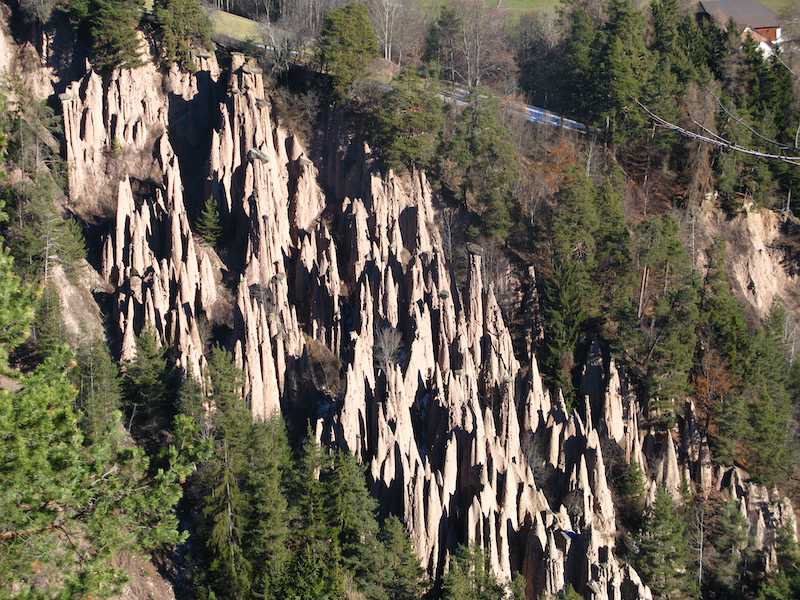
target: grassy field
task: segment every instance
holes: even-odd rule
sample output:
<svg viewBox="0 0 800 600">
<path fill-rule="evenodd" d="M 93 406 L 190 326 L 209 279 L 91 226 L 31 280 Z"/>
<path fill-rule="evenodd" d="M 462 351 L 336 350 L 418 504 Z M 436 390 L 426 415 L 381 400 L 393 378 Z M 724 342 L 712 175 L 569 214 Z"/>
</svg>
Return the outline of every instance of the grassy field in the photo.
<svg viewBox="0 0 800 600">
<path fill-rule="evenodd" d="M 246 40 L 244 39 L 261 40 L 261 33 L 258 24 L 254 21 L 235 15 L 221 11 L 212 11 L 211 16 L 215 33 L 225 35 L 235 39 Z"/>
</svg>

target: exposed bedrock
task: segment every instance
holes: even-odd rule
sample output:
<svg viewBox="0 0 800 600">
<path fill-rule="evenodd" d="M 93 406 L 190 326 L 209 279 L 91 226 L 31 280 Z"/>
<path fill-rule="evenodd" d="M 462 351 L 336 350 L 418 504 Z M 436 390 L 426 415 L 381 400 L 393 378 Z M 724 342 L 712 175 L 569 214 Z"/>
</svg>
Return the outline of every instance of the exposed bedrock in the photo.
<svg viewBox="0 0 800 600">
<path fill-rule="evenodd" d="M 245 373 L 244 390 L 255 417 L 297 408 L 299 382 L 314 379 L 318 437 L 361 457 L 383 510 L 403 516 L 419 557 L 431 574 L 441 574 L 456 544 L 475 540 L 485 548 L 493 569 L 504 579 L 519 569 L 527 576 L 529 597 L 561 590 L 567 582 L 599 599 L 650 598 L 650 592 L 616 549 L 620 535 L 614 494 L 607 480 L 608 460 L 637 461 L 648 476 L 647 495 L 651 500 L 660 481 L 676 496 L 685 481 L 704 492 L 723 489 L 737 498 L 760 544 L 770 549 L 776 525 L 795 523 L 790 503 L 754 484 L 739 469 L 714 467 L 690 403 L 673 431 L 646 431 L 637 401 L 613 359 L 604 361 L 598 344 L 591 349 L 584 377 L 585 410 L 568 413 L 561 396 L 552 396 L 541 380 L 535 356 L 516 356 L 491 283 L 482 281 L 480 248 L 472 247 L 466 286 L 459 290 L 443 253 L 437 227 L 437 201 L 423 173 L 383 173 L 364 144 L 331 146 L 317 159 L 275 119 L 262 76 L 251 67 L 223 73 L 212 59 L 202 58 L 196 75 L 158 74 L 151 65 L 103 79 L 91 72 L 71 85 L 62 97 L 72 200 L 77 208 L 95 206 L 107 181 L 113 182 L 115 219 L 105 241 L 101 274 L 113 292 L 112 322 L 122 358 L 134 357 L 136 335 L 147 325 L 157 329 L 186 373 L 200 373 L 209 323 L 230 326 L 234 356 Z M 215 196 L 233 229 L 224 265 L 212 248 L 192 234 L 189 215 L 205 200 L 199 194 Z M 203 157 L 188 156 L 192 138 Z"/>
</svg>

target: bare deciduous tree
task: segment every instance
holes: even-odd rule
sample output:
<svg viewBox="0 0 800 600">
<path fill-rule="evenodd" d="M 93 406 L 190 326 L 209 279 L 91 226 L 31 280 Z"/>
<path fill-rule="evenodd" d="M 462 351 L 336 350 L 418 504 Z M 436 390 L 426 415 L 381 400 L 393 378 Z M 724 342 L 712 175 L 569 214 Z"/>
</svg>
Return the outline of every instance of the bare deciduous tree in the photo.
<svg viewBox="0 0 800 600">
<path fill-rule="evenodd" d="M 382 49 L 384 59 L 391 61 L 393 60 L 392 55 L 394 39 L 398 25 L 404 15 L 406 7 L 400 0 L 372 0 L 369 5 L 372 20 L 379 43 Z"/>
<path fill-rule="evenodd" d="M 440 212 L 438 221 L 439 225 L 439 232 L 442 240 L 443 252 L 448 262 L 454 263 L 456 249 L 462 246 L 465 242 L 464 233 L 466 229 L 467 221 L 463 212 L 456 208 L 446 207 Z"/>
<path fill-rule="evenodd" d="M 398 362 L 402 345 L 402 335 L 400 331 L 393 327 L 385 326 L 378 330 L 375 336 L 375 343 L 373 347 L 373 352 L 374 360 L 378 367 L 386 372 L 390 367 Z"/>
<path fill-rule="evenodd" d="M 455 18 L 440 28 L 440 54 L 439 58 L 448 77 L 454 81 L 469 87 L 485 84 L 498 84 L 514 78 L 516 73 L 516 66 L 512 56 L 502 26 L 503 10 L 499 5 L 490 6 L 483 0 L 454 0 L 450 7 L 453 12 L 448 15 Z"/>
</svg>

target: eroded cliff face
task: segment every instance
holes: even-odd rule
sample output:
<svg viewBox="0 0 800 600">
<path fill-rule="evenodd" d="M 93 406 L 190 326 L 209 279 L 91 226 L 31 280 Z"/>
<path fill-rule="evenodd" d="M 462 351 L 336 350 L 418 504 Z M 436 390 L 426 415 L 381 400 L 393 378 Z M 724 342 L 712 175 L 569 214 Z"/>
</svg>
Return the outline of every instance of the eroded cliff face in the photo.
<svg viewBox="0 0 800 600">
<path fill-rule="evenodd" d="M 467 286 L 461 291 L 455 284 L 437 232 L 437 203 L 423 174 L 383 174 L 364 145 L 336 146 L 317 158 L 276 121 L 260 71 L 246 64 L 233 71 L 221 70 L 213 57 L 198 57 L 198 73 L 161 75 L 151 66 L 114 74 L 107 82 L 91 71 L 62 93 L 71 200 L 77 213 L 99 212 L 111 183 L 114 219 L 105 241 L 101 270 L 113 300 L 110 321 L 122 359 L 133 358 L 135 335 L 148 325 L 159 331 L 186 373 L 200 373 L 208 322 L 231 326 L 235 358 L 245 373 L 245 393 L 255 416 L 264 417 L 277 410 L 291 411 L 303 399 L 297 389 L 328 355 L 343 362 L 316 391 L 317 437 L 354 453 L 366 464 L 382 509 L 403 515 L 421 561 L 432 575 L 441 574 L 458 542 L 478 541 L 486 550 L 493 568 L 503 579 L 520 569 L 528 580 L 528 596 L 559 592 L 567 582 L 599 599 L 648 598 L 652 595 L 621 555 L 614 497 L 605 477 L 609 451 L 639 463 L 648 475 L 647 496 L 652 499 L 658 481 L 677 497 L 684 481 L 705 492 L 724 489 L 738 499 L 760 546 L 771 549 L 776 525 L 795 525 L 791 504 L 750 481 L 737 468 L 714 467 L 691 404 L 672 432 L 644 431 L 638 404 L 612 359 L 606 367 L 597 344 L 592 348 L 584 377 L 585 413 L 568 413 L 561 397 L 551 397 L 540 378 L 535 355 L 516 356 L 490 283 L 482 280 L 480 248 L 471 249 Z M 187 208 L 196 206 L 210 193 L 226 208 L 236 234 L 225 263 L 190 230 Z M 378 361 L 379 333 L 391 327 L 403 334 L 398 352 Z"/>
</svg>

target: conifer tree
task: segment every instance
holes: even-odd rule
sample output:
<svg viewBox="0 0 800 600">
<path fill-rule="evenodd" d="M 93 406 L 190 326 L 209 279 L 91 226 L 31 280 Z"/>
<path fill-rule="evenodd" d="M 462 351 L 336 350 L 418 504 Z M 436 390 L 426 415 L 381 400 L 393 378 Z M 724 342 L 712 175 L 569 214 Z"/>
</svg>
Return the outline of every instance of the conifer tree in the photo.
<svg viewBox="0 0 800 600">
<path fill-rule="evenodd" d="M 213 406 L 212 419 L 215 439 L 212 456 L 204 466 L 201 475 L 204 494 L 202 501 L 202 513 L 205 521 L 201 538 L 207 554 L 206 572 L 201 583 L 216 593 L 238 600 L 251 597 L 254 566 L 245 548 L 248 523 L 247 517 L 249 497 L 243 488 L 248 462 L 247 452 L 252 426 L 252 418 L 238 389 L 241 383 L 241 370 L 237 369 L 228 351 L 215 345 L 208 356 L 207 384 L 210 388 L 209 403 Z"/>
<path fill-rule="evenodd" d="M 467 105 L 456 118 L 452 131 L 447 133 L 443 151 L 444 156 L 454 167 L 443 181 L 461 200 L 477 203 L 481 216 L 484 231 L 489 235 L 505 240 L 513 224 L 511 217 L 513 208 L 511 182 L 518 177 L 518 167 L 515 160 L 513 143 L 510 134 L 500 120 L 499 103 L 487 90 L 477 87 L 471 90 Z"/>
<path fill-rule="evenodd" d="M 0 371 L 6 370 L 7 364 L 8 350 L 16 346 L 28 335 L 31 322 L 34 316 L 34 288 L 22 282 L 20 278 L 13 272 L 13 260 L 6 247 L 0 247 Z"/>
<path fill-rule="evenodd" d="M 800 551 L 795 534 L 788 526 L 778 530 L 777 569 L 766 577 L 759 590 L 757 600 L 789 600 L 800 597 Z"/>
<path fill-rule="evenodd" d="M 693 76 L 693 66 L 687 54 L 685 41 L 681 39 L 680 28 L 681 19 L 678 0 L 656 0 L 650 6 L 651 20 L 653 31 L 653 40 L 651 47 L 654 56 L 655 66 L 646 85 L 644 102 L 658 114 L 674 122 L 679 122 L 681 115 L 680 108 L 687 83 Z M 665 135 L 661 133 L 658 137 L 672 143 L 680 141 L 676 133 Z"/>
<path fill-rule="evenodd" d="M 338 539 L 342 567 L 351 574 L 358 589 L 368 598 L 377 600 L 384 597 L 382 586 L 384 577 L 378 543 L 378 526 L 376 518 L 377 503 L 367 490 L 363 466 L 359 466 L 354 456 L 339 450 L 334 456 L 332 464 L 325 481 L 328 521 L 334 534 Z"/>
<path fill-rule="evenodd" d="M 380 56 L 377 38 L 366 6 L 359 2 L 353 1 L 343 7 L 327 11 L 323 19 L 320 46 L 320 59 L 324 68 L 330 73 L 333 79 L 334 92 L 339 101 L 347 97 L 348 89 L 356 79 L 364 74 L 370 59 Z"/>
<path fill-rule="evenodd" d="M 169 383 L 172 373 L 168 365 L 166 357 L 166 348 L 162 346 L 157 332 L 150 327 L 142 331 L 136 340 L 136 359 L 127 365 L 125 379 L 125 399 L 131 411 L 130 421 L 135 424 L 137 417 L 157 418 L 163 424 L 172 408 L 170 404 Z"/>
<path fill-rule="evenodd" d="M 613 142 L 618 143 L 626 141 L 639 133 L 645 122 L 645 115 L 637 106 L 635 100 L 643 98 L 652 68 L 652 58 L 646 46 L 644 37 L 645 21 L 644 17 L 631 0 L 611 0 L 607 9 L 609 19 L 603 30 L 603 43 L 599 56 L 596 60 L 598 94 L 600 98 L 598 120 L 606 123 Z"/>
<path fill-rule="evenodd" d="M 290 501 L 296 508 L 292 525 L 292 555 L 283 582 L 284 595 L 288 598 L 300 598 L 314 597 L 335 599 L 344 596 L 343 574 L 340 568 L 340 554 L 337 536 L 329 520 L 324 483 L 320 480 L 329 468 L 330 461 L 309 431 L 297 458 L 288 495 Z"/>
<path fill-rule="evenodd" d="M 277 411 L 266 420 L 253 423 L 250 436 L 251 440 L 247 452 L 247 468 L 244 474 L 242 489 L 248 501 L 243 515 L 247 525 L 243 540 L 244 550 L 254 569 L 253 590 L 268 597 L 279 589 L 282 575 L 289 559 L 289 551 L 287 545 L 289 532 L 288 527 L 290 512 L 285 495 L 285 487 L 290 461 L 290 450 L 282 417 Z"/>
<path fill-rule="evenodd" d="M 76 393 L 68 378 L 66 366 L 71 359 L 69 352 L 63 346 L 34 371 L 20 379 L 21 391 L 0 390 L 0 450 L 5 458 L 0 467 L 4 490 L 0 497 L 3 533 L 0 537 L 0 578 L 14 590 L 14 597 L 27 598 L 62 594 L 66 597 L 107 597 L 116 592 L 123 578 L 110 559 L 122 550 L 139 552 L 182 540 L 173 508 L 181 495 L 179 480 L 187 475 L 191 467 L 192 456 L 172 448 L 158 470 L 153 467 L 141 448 L 124 443 L 111 433 L 120 428 L 120 413 L 116 413 L 107 425 L 106 434 L 94 443 L 85 440 L 78 426 L 81 419 L 74 411 Z"/>
<path fill-rule="evenodd" d="M 205 203 L 203 210 L 198 217 L 196 225 L 197 233 L 213 247 L 215 247 L 219 241 L 223 231 L 221 219 L 216 200 L 213 196 L 209 196 Z"/>
<path fill-rule="evenodd" d="M 597 76 L 594 60 L 594 50 L 597 33 L 595 25 L 585 7 L 576 3 L 572 8 L 569 17 L 569 31 L 565 42 L 564 55 L 564 84 L 567 89 L 565 96 L 567 103 L 567 110 L 578 118 L 586 118 L 594 115 L 595 105 L 599 99 L 595 97 L 596 89 L 594 83 Z"/>
<path fill-rule="evenodd" d="M 111 358 L 105 341 L 99 337 L 94 337 L 86 343 L 78 348 L 76 357 L 78 366 L 72 372 L 72 378 L 77 390 L 76 407 L 81 415 L 80 426 L 87 443 L 99 442 L 109 423 L 113 422 L 115 413 L 122 408 L 122 395 L 118 367 Z"/>
<path fill-rule="evenodd" d="M 581 272 L 575 263 L 569 260 L 554 266 L 552 277 L 546 282 L 544 303 L 545 323 L 545 341 L 543 365 L 549 374 L 555 387 L 562 390 L 569 407 L 573 401 L 572 370 L 574 363 L 574 352 L 582 326 L 587 316 L 584 307 L 584 299 L 581 292 L 585 279 L 585 272 Z"/>
<path fill-rule="evenodd" d="M 162 49 L 167 65 L 177 62 L 181 67 L 194 71 L 195 65 L 190 53 L 192 45 L 211 47 L 211 23 L 198 0 L 155 0 L 153 7 L 153 12 L 155 23 L 159 30 Z"/>
<path fill-rule="evenodd" d="M 243 600 L 250 597 L 252 583 L 251 578 L 253 566 L 246 556 L 243 546 L 243 539 L 246 533 L 246 521 L 244 516 L 246 500 L 241 490 L 239 476 L 242 466 L 225 438 L 217 444 L 214 455 L 205 469 L 205 482 L 209 491 L 203 507 L 203 515 L 208 521 L 210 528 L 205 544 L 210 556 L 206 577 L 211 588 L 220 592 L 225 589 L 226 597 L 236 600 Z"/>
<path fill-rule="evenodd" d="M 439 139 L 438 135 L 443 125 L 442 113 L 443 103 L 439 96 L 437 83 L 431 79 L 424 80 L 418 76 L 415 69 L 406 67 L 398 78 L 394 80 L 392 90 L 386 93 L 373 112 L 374 135 L 380 145 L 381 151 L 389 168 L 396 169 L 412 166 L 427 168 L 433 166 Z"/>
<path fill-rule="evenodd" d="M 487 567 L 485 554 L 479 546 L 475 545 L 465 546 L 461 545 L 451 560 L 451 566 L 443 581 L 443 600 L 501 600 L 505 598 L 506 592 L 505 587 L 499 583 L 494 573 Z"/>
<path fill-rule="evenodd" d="M 16 191 L 18 196 L 14 219 L 9 229 L 9 241 L 22 272 L 46 282 L 51 276 L 52 269 L 57 265 L 61 265 L 69 276 L 73 273 L 87 254 L 82 231 L 76 221 L 70 217 L 63 218 L 53 200 L 60 194 L 53 181 L 43 175 L 33 181 L 17 186 Z"/>
<path fill-rule="evenodd" d="M 66 327 L 63 319 L 60 295 L 52 282 L 48 282 L 44 288 L 37 304 L 33 339 L 34 343 L 34 350 L 40 359 L 52 355 L 58 346 L 67 343 Z"/>
<path fill-rule="evenodd" d="M 710 574 L 710 587 L 731 597 L 741 597 L 743 590 L 743 580 L 748 561 L 752 556 L 751 540 L 748 534 L 748 527 L 746 519 L 741 513 L 739 504 L 731 498 L 717 507 L 713 516 L 708 532 L 709 548 L 707 560 Z"/>
<path fill-rule="evenodd" d="M 415 554 L 408 534 L 400 519 L 393 515 L 389 515 L 382 525 L 379 537 L 382 546 L 381 550 L 387 561 L 386 569 L 388 576 L 383 584 L 389 600 L 413 600 L 419 597 L 423 587 L 423 577 L 424 573 Z"/>
<path fill-rule="evenodd" d="M 690 553 L 686 533 L 686 523 L 664 487 L 660 485 L 657 489 L 654 504 L 648 509 L 642 534 L 640 538 L 640 553 L 637 566 L 645 583 L 649 586 L 655 597 L 667 599 L 672 598 L 696 598 L 698 594 L 697 584 L 687 567 L 690 557 Z"/>
<path fill-rule="evenodd" d="M 95 56 L 94 65 L 99 70 L 118 68 L 132 68 L 141 65 L 141 59 L 139 51 L 140 39 L 137 33 L 137 29 L 143 10 L 143 0 L 68 0 L 65 9 L 75 30 L 80 34 L 88 33 L 91 39 Z"/>
</svg>

